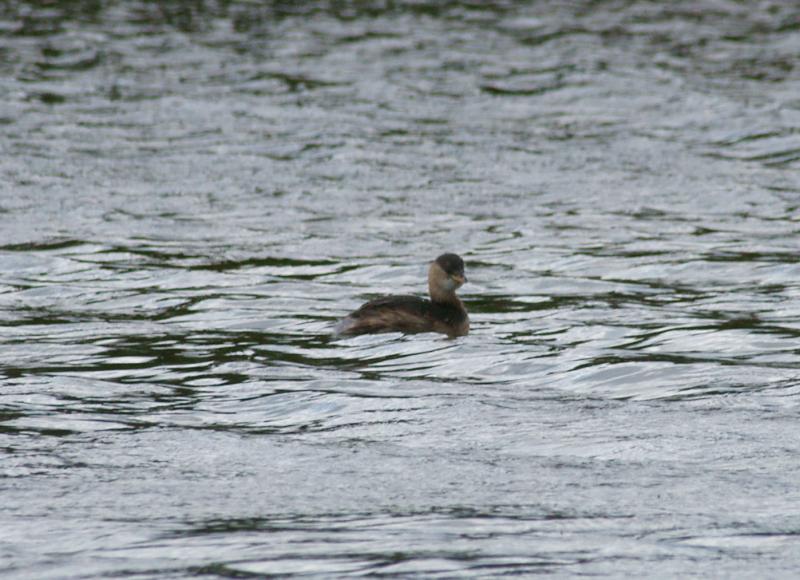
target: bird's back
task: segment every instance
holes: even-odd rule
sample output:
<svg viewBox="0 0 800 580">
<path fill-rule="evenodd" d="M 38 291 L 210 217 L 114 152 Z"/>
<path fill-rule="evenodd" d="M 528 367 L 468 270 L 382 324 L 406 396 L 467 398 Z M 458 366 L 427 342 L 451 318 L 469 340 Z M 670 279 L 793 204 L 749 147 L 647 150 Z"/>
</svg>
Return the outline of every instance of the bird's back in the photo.
<svg viewBox="0 0 800 580">
<path fill-rule="evenodd" d="M 466 322 L 466 311 L 454 305 L 436 303 L 414 296 L 389 296 L 370 301 L 346 317 L 337 325 L 336 332 L 341 335 L 355 335 L 369 333 L 392 332 L 416 333 L 423 332 L 440 332 L 453 336 L 464 334 L 463 328 Z"/>
</svg>

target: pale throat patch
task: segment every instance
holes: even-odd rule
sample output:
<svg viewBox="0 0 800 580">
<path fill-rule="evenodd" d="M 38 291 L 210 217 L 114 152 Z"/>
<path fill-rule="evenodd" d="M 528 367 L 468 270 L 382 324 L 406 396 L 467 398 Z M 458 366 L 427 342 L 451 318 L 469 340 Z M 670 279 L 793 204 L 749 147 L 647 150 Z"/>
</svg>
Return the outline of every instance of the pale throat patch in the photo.
<svg viewBox="0 0 800 580">
<path fill-rule="evenodd" d="M 449 276 L 441 281 L 442 288 L 448 291 L 453 291 L 458 288 L 458 283 Z"/>
</svg>

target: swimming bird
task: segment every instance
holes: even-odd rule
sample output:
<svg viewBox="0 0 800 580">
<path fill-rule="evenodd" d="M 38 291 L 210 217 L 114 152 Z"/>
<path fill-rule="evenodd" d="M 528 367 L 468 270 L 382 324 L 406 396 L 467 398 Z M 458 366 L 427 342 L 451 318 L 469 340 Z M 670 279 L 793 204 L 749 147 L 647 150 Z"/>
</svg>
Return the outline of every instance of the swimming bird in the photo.
<svg viewBox="0 0 800 580">
<path fill-rule="evenodd" d="M 446 253 L 437 257 L 430 265 L 428 271 L 428 285 L 430 300 L 414 296 L 394 295 L 379 298 L 368 302 L 341 320 L 336 326 L 336 335 L 348 336 L 373 333 L 396 332 L 410 333 L 437 332 L 453 337 L 465 335 L 469 332 L 469 320 L 467 312 L 461 300 L 456 296 L 455 291 L 467 281 L 464 271 L 464 263 L 461 257 L 452 253 Z"/>
</svg>

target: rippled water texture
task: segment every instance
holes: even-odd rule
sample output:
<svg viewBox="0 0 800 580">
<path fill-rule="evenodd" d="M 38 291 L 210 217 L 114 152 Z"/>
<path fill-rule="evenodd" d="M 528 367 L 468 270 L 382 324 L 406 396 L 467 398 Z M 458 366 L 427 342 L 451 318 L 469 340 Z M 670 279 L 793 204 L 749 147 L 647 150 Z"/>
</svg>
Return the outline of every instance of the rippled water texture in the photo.
<svg viewBox="0 0 800 580">
<path fill-rule="evenodd" d="M 5 2 L 0 8 L 0 570 L 16 578 L 138 578 L 298 576 L 495 577 L 507 575 L 790 578 L 800 566 L 800 432 L 797 427 L 800 391 L 800 9 L 795 1 L 605 2 L 135 1 Z M 365 300 L 387 292 L 424 294 L 426 263 L 444 250 L 464 255 L 469 281 L 462 293 L 473 320 L 471 335 L 453 340 L 435 335 L 331 338 L 333 322 Z"/>
</svg>

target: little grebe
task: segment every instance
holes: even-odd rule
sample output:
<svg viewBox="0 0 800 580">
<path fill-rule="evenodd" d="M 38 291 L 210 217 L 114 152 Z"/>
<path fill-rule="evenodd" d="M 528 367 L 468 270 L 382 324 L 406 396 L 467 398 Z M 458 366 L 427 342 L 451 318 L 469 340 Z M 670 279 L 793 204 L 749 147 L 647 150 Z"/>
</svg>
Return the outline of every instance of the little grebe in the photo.
<svg viewBox="0 0 800 580">
<path fill-rule="evenodd" d="M 423 332 L 438 332 L 453 337 L 465 335 L 469 332 L 469 319 L 464 305 L 454 292 L 466 282 L 463 260 L 456 254 L 444 253 L 429 265 L 428 282 L 431 301 L 413 296 L 389 296 L 376 299 L 366 303 L 343 319 L 336 325 L 336 335 L 355 335 L 371 333 L 392 332 L 418 333 Z"/>
</svg>

